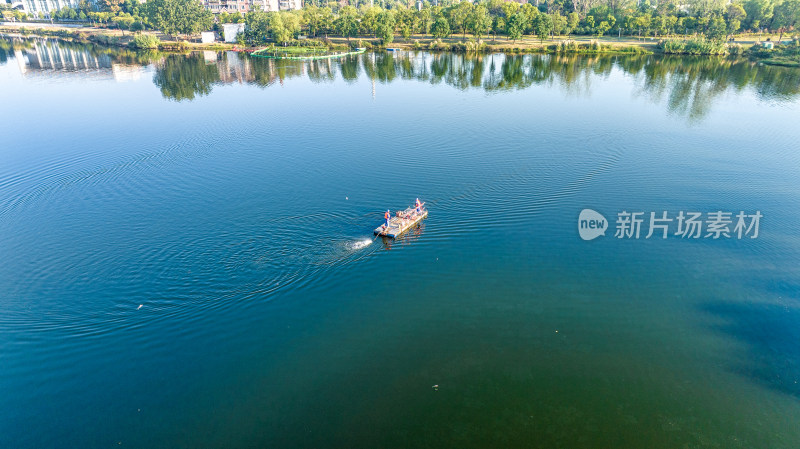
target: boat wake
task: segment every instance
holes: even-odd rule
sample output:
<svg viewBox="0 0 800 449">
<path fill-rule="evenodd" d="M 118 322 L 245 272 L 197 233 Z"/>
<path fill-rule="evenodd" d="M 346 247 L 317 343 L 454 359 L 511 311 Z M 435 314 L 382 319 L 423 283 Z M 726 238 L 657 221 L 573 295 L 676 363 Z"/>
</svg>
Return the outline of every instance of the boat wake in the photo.
<svg viewBox="0 0 800 449">
<path fill-rule="evenodd" d="M 349 249 L 353 251 L 356 251 L 366 247 L 373 243 L 373 239 L 366 238 L 355 242 L 353 242 L 349 245 Z"/>
</svg>

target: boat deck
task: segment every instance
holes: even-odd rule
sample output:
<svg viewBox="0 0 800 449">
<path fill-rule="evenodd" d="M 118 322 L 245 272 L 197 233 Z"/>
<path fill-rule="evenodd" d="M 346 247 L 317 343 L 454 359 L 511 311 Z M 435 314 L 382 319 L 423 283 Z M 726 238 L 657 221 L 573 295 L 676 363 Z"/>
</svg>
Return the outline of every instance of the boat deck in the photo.
<svg viewBox="0 0 800 449">
<path fill-rule="evenodd" d="M 390 219 L 388 229 L 384 229 L 384 224 L 374 230 L 374 235 L 379 235 L 392 238 L 396 238 L 419 223 L 429 215 L 427 209 L 423 209 L 421 215 L 416 215 L 413 208 L 410 208 L 403 211 L 400 216 L 395 216 Z"/>
</svg>

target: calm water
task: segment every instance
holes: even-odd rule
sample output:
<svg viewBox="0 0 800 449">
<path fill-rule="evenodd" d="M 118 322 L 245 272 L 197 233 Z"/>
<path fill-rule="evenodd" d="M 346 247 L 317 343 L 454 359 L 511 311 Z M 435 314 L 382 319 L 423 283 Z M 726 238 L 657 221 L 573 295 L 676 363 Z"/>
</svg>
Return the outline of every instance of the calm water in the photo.
<svg viewBox="0 0 800 449">
<path fill-rule="evenodd" d="M 0 448 L 155 447 L 405 448 L 414 447 L 670 448 L 687 447 L 795 448 L 800 446 L 800 147 L 800 72 L 737 60 L 634 57 L 469 56 L 425 53 L 367 54 L 340 60 L 282 63 L 211 52 L 182 55 L 135 54 L 42 41 L 0 44 Z M 613 223 L 621 211 L 762 212 L 758 239 L 615 239 Z M 394 243 L 370 238 L 385 209 L 406 207 L 417 195 L 429 205 L 430 215 L 422 227 Z M 613 221 L 605 237 L 583 242 L 577 234 L 577 216 L 588 207 Z"/>
</svg>

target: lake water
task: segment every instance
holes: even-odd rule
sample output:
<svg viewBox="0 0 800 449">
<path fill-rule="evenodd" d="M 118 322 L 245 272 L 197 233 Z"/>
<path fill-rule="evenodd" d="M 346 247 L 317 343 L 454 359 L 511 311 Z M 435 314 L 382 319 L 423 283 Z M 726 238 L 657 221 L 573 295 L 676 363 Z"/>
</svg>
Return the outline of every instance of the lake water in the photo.
<svg viewBox="0 0 800 449">
<path fill-rule="evenodd" d="M 800 70 L 762 66 L 743 60 L 625 56 L 465 55 L 398 52 L 312 62 L 282 62 L 214 52 L 177 55 L 138 54 L 41 40 L 5 42 L 0 53 L 0 448 L 187 447 L 371 448 L 449 447 L 636 448 L 795 448 L 800 446 L 800 119 Z M 407 207 L 418 196 L 431 212 L 423 225 L 397 241 L 371 238 L 386 210 Z M 731 237 L 676 237 L 679 212 L 732 212 Z M 610 223 L 605 235 L 586 242 L 578 234 L 578 215 L 584 208 L 599 211 Z M 616 238 L 615 231 L 621 212 L 644 212 L 640 238 Z M 733 233 L 737 213 L 761 214 L 757 239 Z M 651 212 L 672 218 L 668 238 L 646 237 Z"/>
</svg>

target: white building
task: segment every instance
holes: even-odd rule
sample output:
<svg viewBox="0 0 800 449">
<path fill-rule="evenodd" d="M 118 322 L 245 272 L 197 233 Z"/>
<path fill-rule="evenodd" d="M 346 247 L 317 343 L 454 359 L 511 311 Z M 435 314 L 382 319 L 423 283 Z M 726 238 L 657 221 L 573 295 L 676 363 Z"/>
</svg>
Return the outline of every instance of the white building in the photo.
<svg viewBox="0 0 800 449">
<path fill-rule="evenodd" d="M 203 0 L 204 7 L 215 14 L 223 12 L 231 13 L 238 12 L 242 14 L 246 13 L 251 9 L 250 5 L 253 0 Z"/>
<path fill-rule="evenodd" d="M 268 12 L 283 10 L 297 10 L 302 9 L 303 4 L 303 0 L 203 0 L 204 6 L 214 14 L 225 12 L 231 13 L 238 12 L 242 14 L 258 8 L 263 11 Z"/>
<path fill-rule="evenodd" d="M 66 6 L 73 8 L 77 8 L 80 0 L 22 0 L 23 12 L 30 14 L 48 14 L 53 11 L 59 10 Z"/>
<path fill-rule="evenodd" d="M 213 43 L 215 40 L 215 33 L 212 31 L 207 31 L 205 32 L 201 32 L 201 42 L 205 44 L 209 43 Z"/>
<path fill-rule="evenodd" d="M 244 33 L 245 29 L 245 23 L 234 23 L 232 24 L 222 24 L 223 34 L 223 40 L 228 43 L 235 43 L 239 33 Z"/>
<path fill-rule="evenodd" d="M 303 5 L 303 0 L 279 0 L 279 10 L 297 10 L 302 9 Z"/>
</svg>

